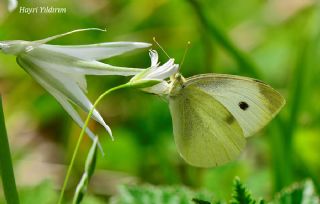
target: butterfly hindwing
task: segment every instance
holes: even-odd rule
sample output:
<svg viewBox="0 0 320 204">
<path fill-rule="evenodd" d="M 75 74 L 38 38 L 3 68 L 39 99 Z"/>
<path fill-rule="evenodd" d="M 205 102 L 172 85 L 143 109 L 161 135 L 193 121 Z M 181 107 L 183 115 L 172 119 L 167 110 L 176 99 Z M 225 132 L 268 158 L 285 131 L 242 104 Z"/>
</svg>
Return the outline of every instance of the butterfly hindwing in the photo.
<svg viewBox="0 0 320 204">
<path fill-rule="evenodd" d="M 246 141 L 241 128 L 238 122 L 232 115 L 219 101 L 215 100 L 212 96 L 193 86 L 187 86 L 179 91 L 179 93 L 174 96 L 170 96 L 169 102 L 173 123 L 173 128 L 175 140 L 178 150 L 181 155 L 189 164 L 200 167 L 211 167 L 220 165 L 236 158 L 240 153 L 244 146 Z"/>
<path fill-rule="evenodd" d="M 263 127 L 278 113 L 285 103 L 284 98 L 270 86 L 260 81 L 250 78 L 230 75 L 216 74 L 206 74 L 202 75 L 198 75 L 187 79 L 185 86 L 197 88 L 213 97 L 218 101 L 233 115 L 240 125 L 246 138 L 247 137 L 255 133 Z"/>
</svg>

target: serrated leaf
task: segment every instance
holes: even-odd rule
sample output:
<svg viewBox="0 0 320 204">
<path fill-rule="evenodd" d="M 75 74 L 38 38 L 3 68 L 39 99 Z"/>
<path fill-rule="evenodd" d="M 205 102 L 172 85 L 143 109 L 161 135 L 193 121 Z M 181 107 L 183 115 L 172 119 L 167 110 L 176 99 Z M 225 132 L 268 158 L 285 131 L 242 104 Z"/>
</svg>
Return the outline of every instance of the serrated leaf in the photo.
<svg viewBox="0 0 320 204">
<path fill-rule="evenodd" d="M 193 192 L 187 188 L 181 187 L 157 187 L 149 185 L 145 186 L 120 186 L 119 190 L 119 194 L 111 198 L 111 204 L 151 204 L 149 203 L 156 204 L 196 204 L 191 200 L 196 197 L 196 198 L 200 197 L 202 198 L 197 200 L 206 200 L 211 199 L 211 195 L 206 192 L 200 193 Z"/>
<path fill-rule="evenodd" d="M 192 201 L 196 204 L 212 204 L 210 202 L 202 200 L 195 198 L 193 198 Z"/>
<path fill-rule="evenodd" d="M 233 186 L 233 190 L 232 199 L 230 202 L 230 204 L 255 204 L 256 202 L 252 197 L 251 193 L 249 191 L 241 182 L 239 178 L 235 178 Z"/>
</svg>

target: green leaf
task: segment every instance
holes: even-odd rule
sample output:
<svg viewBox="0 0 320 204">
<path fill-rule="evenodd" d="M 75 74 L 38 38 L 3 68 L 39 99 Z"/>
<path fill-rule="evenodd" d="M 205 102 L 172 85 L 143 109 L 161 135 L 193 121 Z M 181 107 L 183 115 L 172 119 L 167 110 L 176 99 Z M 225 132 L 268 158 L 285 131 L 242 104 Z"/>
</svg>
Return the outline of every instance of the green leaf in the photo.
<svg viewBox="0 0 320 204">
<path fill-rule="evenodd" d="M 158 187 L 147 185 L 145 186 L 120 186 L 119 190 L 119 194 L 111 198 L 111 204 L 148 204 L 153 203 L 158 204 L 195 204 L 195 201 L 199 203 L 196 204 L 208 204 L 210 203 L 203 200 L 211 200 L 212 196 L 205 192 L 193 192 L 186 188 L 182 187 Z"/>
<path fill-rule="evenodd" d="M 296 183 L 289 187 L 281 191 L 276 197 L 275 201 L 271 203 L 278 204 L 296 204 L 294 203 L 301 204 L 318 204 L 320 203 L 319 198 L 316 193 L 315 190 L 313 182 L 311 180 L 307 180 L 304 182 L 300 183 Z"/>
<path fill-rule="evenodd" d="M 33 204 L 37 203 L 46 204 L 52 204 L 56 202 L 57 198 L 57 193 L 55 192 L 53 183 L 49 181 L 45 181 L 37 185 L 32 187 L 26 188 L 21 191 L 21 203 L 26 204 Z"/>
<path fill-rule="evenodd" d="M 232 201 L 231 199 L 230 204 L 255 204 L 256 202 L 252 197 L 252 196 L 248 189 L 241 183 L 239 178 L 235 178 L 233 186 L 234 190 L 233 188 Z"/>
<path fill-rule="evenodd" d="M 16 186 L 12 162 L 10 150 L 9 143 L 6 130 L 5 121 L 2 105 L 2 100 L 0 95 L 0 156 L 0 173 L 2 180 L 4 193 L 5 195 L 6 201 L 11 204 L 19 204 L 19 198 Z"/>
<path fill-rule="evenodd" d="M 81 178 L 81 179 L 77 186 L 75 194 L 73 200 L 73 204 L 77 204 L 81 203 L 82 199 L 83 201 L 84 196 L 87 191 L 88 182 L 89 178 L 87 172 L 85 172 Z"/>
<path fill-rule="evenodd" d="M 202 200 L 195 198 L 193 198 L 192 201 L 196 204 L 212 204 L 210 202 Z"/>
<path fill-rule="evenodd" d="M 96 137 L 92 145 L 92 146 L 89 151 L 86 161 L 85 168 L 85 172 L 87 172 L 89 179 L 90 179 L 94 172 L 96 166 L 97 156 L 98 137 Z"/>
<path fill-rule="evenodd" d="M 239 65 L 240 69 L 241 69 L 248 74 L 254 77 L 257 77 L 261 75 L 259 69 L 255 63 L 248 54 L 243 51 L 235 44 L 233 42 L 224 30 L 216 23 L 205 14 L 204 9 L 200 2 L 201 1 L 193 0 L 187 0 L 190 4 L 194 10 L 202 26 L 212 37 L 218 43 L 234 58 Z"/>
<path fill-rule="evenodd" d="M 86 161 L 85 166 L 85 171 L 78 185 L 77 186 L 75 194 L 73 200 L 73 204 L 80 204 L 84 197 L 86 192 L 87 192 L 87 189 L 90 179 L 94 172 L 96 166 L 97 154 L 98 141 L 98 137 L 96 137 L 93 142 L 92 146 L 89 151 Z"/>
</svg>

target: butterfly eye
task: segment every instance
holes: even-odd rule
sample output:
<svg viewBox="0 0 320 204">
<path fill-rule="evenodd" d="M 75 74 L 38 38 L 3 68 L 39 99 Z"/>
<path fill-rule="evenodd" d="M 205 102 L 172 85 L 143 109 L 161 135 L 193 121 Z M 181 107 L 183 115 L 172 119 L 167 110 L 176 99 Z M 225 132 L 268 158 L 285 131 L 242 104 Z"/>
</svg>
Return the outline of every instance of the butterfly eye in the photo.
<svg viewBox="0 0 320 204">
<path fill-rule="evenodd" d="M 245 111 L 248 107 L 249 109 L 249 105 L 245 102 L 241 101 L 242 102 L 238 102 L 240 103 L 238 104 L 241 109 Z"/>
</svg>

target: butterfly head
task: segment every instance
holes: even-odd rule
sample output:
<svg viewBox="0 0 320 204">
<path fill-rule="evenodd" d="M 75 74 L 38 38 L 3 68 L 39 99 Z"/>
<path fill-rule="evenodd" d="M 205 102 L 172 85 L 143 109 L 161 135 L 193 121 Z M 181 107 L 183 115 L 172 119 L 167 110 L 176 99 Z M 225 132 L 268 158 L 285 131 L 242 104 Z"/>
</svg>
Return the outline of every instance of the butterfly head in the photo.
<svg viewBox="0 0 320 204">
<path fill-rule="evenodd" d="M 179 94 L 180 90 L 184 88 L 184 83 L 185 85 L 186 80 L 180 73 L 176 73 L 175 75 L 171 77 L 170 89 L 169 94 L 170 96 L 174 96 Z"/>
</svg>

